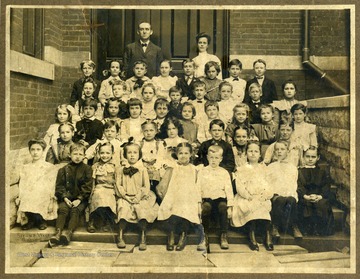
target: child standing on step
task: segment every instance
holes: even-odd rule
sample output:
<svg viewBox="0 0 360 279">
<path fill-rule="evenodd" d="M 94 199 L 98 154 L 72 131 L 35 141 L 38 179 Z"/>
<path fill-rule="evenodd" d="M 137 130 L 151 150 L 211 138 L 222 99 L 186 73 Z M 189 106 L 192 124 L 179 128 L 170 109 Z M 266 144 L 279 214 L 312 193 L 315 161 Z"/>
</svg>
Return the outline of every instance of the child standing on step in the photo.
<svg viewBox="0 0 360 279">
<path fill-rule="evenodd" d="M 137 223 L 141 229 L 139 250 L 146 250 L 146 231 L 148 223 L 153 223 L 157 216 L 158 207 L 155 194 L 150 190 L 150 186 L 148 173 L 141 160 L 142 154 L 140 146 L 132 142 L 132 138 L 130 138 L 128 143 L 124 147 L 124 158 L 127 159 L 127 163 L 120 171 L 119 183 L 117 184 L 116 193 L 119 198 L 117 201 L 117 220 L 119 223 L 119 233 L 117 247 L 121 249 L 126 247 L 126 244 L 124 240 L 124 231 L 128 223 Z"/>
<path fill-rule="evenodd" d="M 334 218 L 331 206 L 332 195 L 330 191 L 330 178 L 327 170 L 323 169 L 316 165 L 319 159 L 318 151 L 316 147 L 310 146 L 307 151 L 304 152 L 304 160 L 305 166 L 299 169 L 298 185 L 299 203 L 299 211 L 306 234 L 323 235 L 331 235 L 334 231 Z"/>
<path fill-rule="evenodd" d="M 116 204 L 115 191 L 119 169 L 111 161 L 114 154 L 114 146 L 109 142 L 101 143 L 98 151 L 99 161 L 92 166 L 93 174 L 93 179 L 94 179 L 92 192 L 89 200 L 90 220 L 87 228 L 88 232 L 92 233 L 96 231 L 96 224 L 102 223 L 101 225 L 103 232 L 110 232 L 114 224 L 114 219 L 116 215 Z"/>
<path fill-rule="evenodd" d="M 175 239 L 174 235 L 176 231 L 180 233 L 180 238 L 175 250 L 180 251 L 184 249 L 186 245 L 188 231 L 191 224 L 200 224 L 201 204 L 201 198 L 200 191 L 196 184 L 196 167 L 189 162 L 193 151 L 191 145 L 188 143 L 181 143 L 176 147 L 177 163 L 173 165 L 173 168 L 168 168 L 164 177 L 167 177 L 166 181 L 162 180 L 159 185 L 159 189 L 167 189 L 159 194 L 164 197 L 159 209 L 158 220 L 166 220 L 169 227 L 167 250 L 170 251 L 174 250 L 175 243 Z"/>
<path fill-rule="evenodd" d="M 92 171 L 91 167 L 83 163 L 86 148 L 80 144 L 74 143 L 70 149 L 70 154 L 71 162 L 59 170 L 57 175 L 55 192 L 58 202 L 58 217 L 56 221 L 56 234 L 49 239 L 49 248 L 59 244 L 68 245 L 71 239 L 73 232 L 77 228 L 80 217 L 83 213 L 88 204 L 88 199 L 90 195 L 93 181 L 92 176 Z M 70 218 L 68 222 L 68 230 L 64 231 L 64 227 L 69 216 Z"/>
</svg>

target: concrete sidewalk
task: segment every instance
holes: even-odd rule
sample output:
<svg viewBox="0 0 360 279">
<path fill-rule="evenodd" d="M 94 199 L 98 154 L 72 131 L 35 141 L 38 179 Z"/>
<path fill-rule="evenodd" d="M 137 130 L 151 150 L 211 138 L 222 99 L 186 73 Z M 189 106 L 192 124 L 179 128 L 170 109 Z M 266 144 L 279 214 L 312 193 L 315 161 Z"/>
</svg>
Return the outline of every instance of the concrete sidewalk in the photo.
<svg viewBox="0 0 360 279">
<path fill-rule="evenodd" d="M 211 253 L 198 252 L 195 245 L 187 245 L 184 251 L 167 251 L 165 245 L 148 245 L 147 251 L 139 251 L 137 246 L 127 245 L 126 249 L 118 249 L 114 243 L 82 242 L 72 241 L 69 246 L 59 246 L 55 248 L 47 248 L 46 242 L 19 243 L 10 243 L 10 256 L 9 263 L 10 271 L 39 272 L 54 272 L 58 273 L 67 272 L 144 272 L 160 273 L 167 272 L 198 272 L 202 273 L 245 272 L 305 272 L 329 272 L 330 267 L 334 272 L 339 270 L 345 272 L 350 268 L 350 255 L 338 252 L 328 252 L 310 253 L 305 249 L 295 245 L 276 245 L 274 251 L 268 252 L 261 244 L 258 252 L 251 251 L 246 244 L 231 244 L 229 250 L 221 250 L 218 244 L 211 244 Z"/>
</svg>

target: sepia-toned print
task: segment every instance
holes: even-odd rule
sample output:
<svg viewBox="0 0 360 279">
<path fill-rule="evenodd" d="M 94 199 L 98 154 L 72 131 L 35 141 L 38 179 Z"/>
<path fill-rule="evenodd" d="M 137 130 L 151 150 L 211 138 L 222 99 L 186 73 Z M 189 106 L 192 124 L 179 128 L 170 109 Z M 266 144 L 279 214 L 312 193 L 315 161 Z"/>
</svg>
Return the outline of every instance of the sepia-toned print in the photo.
<svg viewBox="0 0 360 279">
<path fill-rule="evenodd" d="M 129 6 L 17 6 L 6 7 L 6 241 L 6 273 L 230 273 L 310 273 L 354 274 L 356 261 L 355 184 L 355 63 L 355 5 L 271 6 Z"/>
</svg>

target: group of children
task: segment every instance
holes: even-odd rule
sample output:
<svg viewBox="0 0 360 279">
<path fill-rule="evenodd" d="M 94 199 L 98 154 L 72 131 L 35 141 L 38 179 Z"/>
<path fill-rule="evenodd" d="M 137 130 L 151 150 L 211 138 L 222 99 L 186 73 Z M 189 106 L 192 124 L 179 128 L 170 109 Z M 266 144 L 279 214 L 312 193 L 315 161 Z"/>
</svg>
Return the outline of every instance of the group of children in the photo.
<svg viewBox="0 0 360 279">
<path fill-rule="evenodd" d="M 184 76 L 180 78 L 170 75 L 172 68 L 169 59 L 160 63 L 161 76 L 150 79 L 146 76 L 147 65 L 141 61 L 134 62 L 134 76 L 125 81 L 120 78 L 121 66 L 119 61 L 110 61 L 110 77 L 100 83 L 93 78 L 95 63 L 89 60 L 80 63 L 84 76 L 74 83 L 70 104 L 58 105 L 55 114 L 56 123 L 50 126 L 44 138 L 29 140 L 29 150 L 33 161 L 22 169 L 20 175 L 18 206 L 18 221 L 25 230 L 37 225 L 39 229 L 46 229 L 46 220 L 56 219 L 56 232 L 49 241 L 50 247 L 60 244 L 67 245 L 83 214 L 88 216 L 87 230 L 92 233 L 100 229 L 107 232 L 118 226 L 118 248 L 126 248 L 124 232 L 128 223 L 137 223 L 140 229 L 139 250 L 146 250 L 146 226 L 156 220 L 163 221 L 168 231 L 167 250 L 184 250 L 190 227 L 205 233 L 200 239 L 198 249 L 206 249 L 211 221 L 215 218 L 220 227 L 219 241 L 222 249 L 228 249 L 227 231 L 229 222 L 234 227 L 247 227 L 249 235 L 249 248 L 259 250 L 256 234 L 262 227 L 265 249 L 273 250 L 273 237 L 280 237 L 279 230 L 292 232 L 295 238 L 302 238 L 302 233 L 327 235 L 332 233 L 333 221 L 328 173 L 316 165 L 319 159 L 315 125 L 307 123 L 306 103 L 295 100 L 296 84 L 290 80 L 283 83 L 283 99 L 278 101 L 274 82 L 265 77 L 266 63 L 260 59 L 253 64 L 256 77 L 247 82 L 240 78 L 242 63 L 236 59 L 229 62 L 230 77 L 223 81 L 217 78 L 221 68 L 217 62 L 209 61 L 204 66 L 205 77 L 196 78 L 194 60 L 184 59 L 183 64 Z M 175 246 L 175 233 L 180 236 Z"/>
</svg>

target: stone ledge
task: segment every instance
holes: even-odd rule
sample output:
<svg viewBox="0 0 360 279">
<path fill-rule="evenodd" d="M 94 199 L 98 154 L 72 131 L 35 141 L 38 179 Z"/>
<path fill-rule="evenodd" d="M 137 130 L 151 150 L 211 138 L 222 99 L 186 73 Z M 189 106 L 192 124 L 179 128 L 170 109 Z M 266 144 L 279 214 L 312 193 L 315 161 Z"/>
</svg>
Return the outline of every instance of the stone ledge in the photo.
<svg viewBox="0 0 360 279">
<path fill-rule="evenodd" d="M 54 64 L 32 57 L 13 50 L 10 50 L 10 71 L 17 72 L 38 77 L 50 80 L 55 80 L 55 68 Z"/>
<path fill-rule="evenodd" d="M 307 107 L 310 109 L 315 109 L 334 108 L 346 107 L 349 108 L 350 106 L 350 95 L 343 95 L 341 96 L 329 97 L 313 99 L 307 100 Z"/>
<path fill-rule="evenodd" d="M 326 108 L 308 109 L 308 115 L 312 123 L 318 126 L 336 128 L 350 130 L 350 112 L 349 108 L 345 107 L 335 107 L 331 108 Z"/>
</svg>

